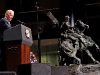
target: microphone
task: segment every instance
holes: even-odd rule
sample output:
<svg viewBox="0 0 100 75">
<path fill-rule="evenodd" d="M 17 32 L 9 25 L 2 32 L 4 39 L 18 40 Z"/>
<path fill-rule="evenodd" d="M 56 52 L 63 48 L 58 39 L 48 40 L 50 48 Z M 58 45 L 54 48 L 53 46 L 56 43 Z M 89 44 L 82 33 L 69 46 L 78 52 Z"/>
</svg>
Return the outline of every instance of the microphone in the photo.
<svg viewBox="0 0 100 75">
<path fill-rule="evenodd" d="M 17 20 L 20 24 L 24 24 L 25 26 L 25 23 L 19 20 Z"/>
</svg>

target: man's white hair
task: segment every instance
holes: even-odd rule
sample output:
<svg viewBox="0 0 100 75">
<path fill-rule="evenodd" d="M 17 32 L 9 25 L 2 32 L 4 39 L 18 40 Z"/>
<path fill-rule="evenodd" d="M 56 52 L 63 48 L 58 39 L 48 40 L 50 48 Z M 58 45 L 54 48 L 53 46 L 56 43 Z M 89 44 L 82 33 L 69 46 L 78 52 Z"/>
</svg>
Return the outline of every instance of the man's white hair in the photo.
<svg viewBox="0 0 100 75">
<path fill-rule="evenodd" d="M 9 13 L 14 14 L 14 11 L 12 10 L 8 10 L 5 12 L 5 16 L 7 14 L 11 14 Z"/>
</svg>

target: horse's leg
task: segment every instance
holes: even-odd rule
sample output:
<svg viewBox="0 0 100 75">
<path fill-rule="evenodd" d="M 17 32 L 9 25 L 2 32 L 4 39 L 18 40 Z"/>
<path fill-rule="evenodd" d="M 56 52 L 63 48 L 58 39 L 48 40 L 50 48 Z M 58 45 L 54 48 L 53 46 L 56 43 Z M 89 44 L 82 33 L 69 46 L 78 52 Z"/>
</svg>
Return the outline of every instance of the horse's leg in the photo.
<svg viewBox="0 0 100 75">
<path fill-rule="evenodd" d="M 96 50 L 100 50 L 99 46 L 95 43 L 94 46 L 95 44 Z"/>
<path fill-rule="evenodd" d="M 95 60 L 91 53 L 90 54 L 89 50 L 85 50 L 88 55 L 93 61 L 95 63 L 96 63 L 100 64 L 99 61 Z"/>
<path fill-rule="evenodd" d="M 80 64 L 81 64 L 81 59 L 76 56 L 77 50 L 73 51 L 74 52 L 70 55 L 73 57 L 78 61 L 75 63 Z"/>
<path fill-rule="evenodd" d="M 81 64 L 81 59 L 76 56 L 73 57 L 78 61 L 77 64 Z"/>
<path fill-rule="evenodd" d="M 75 63 L 80 64 L 81 64 L 81 59 L 76 56 L 77 50 L 76 50 L 72 52 L 67 52 L 64 50 L 65 53 L 70 57 L 72 57 L 76 59 L 78 61 Z"/>
</svg>

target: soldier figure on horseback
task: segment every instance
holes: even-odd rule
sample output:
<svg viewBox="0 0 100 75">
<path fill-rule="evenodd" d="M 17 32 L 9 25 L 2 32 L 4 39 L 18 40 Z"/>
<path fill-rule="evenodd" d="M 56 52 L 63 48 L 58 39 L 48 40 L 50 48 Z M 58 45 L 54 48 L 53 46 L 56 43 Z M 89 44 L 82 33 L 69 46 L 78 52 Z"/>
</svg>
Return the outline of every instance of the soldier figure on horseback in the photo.
<svg viewBox="0 0 100 75">
<path fill-rule="evenodd" d="M 62 39 L 61 44 L 61 46 L 63 50 L 69 57 L 73 57 L 78 61 L 77 64 L 81 64 L 81 59 L 76 56 L 77 51 L 80 50 L 85 50 L 86 52 L 91 58 L 95 63 L 100 63 L 98 61 L 94 59 L 92 55 L 89 51 L 88 48 L 94 46 L 94 44 L 96 48 L 99 49 L 99 47 L 91 38 L 91 37 L 84 35 L 84 30 L 89 28 L 89 26 L 88 25 L 83 23 L 81 20 L 77 20 L 77 21 L 74 26 L 71 26 L 69 21 L 70 17 L 69 16 L 65 16 L 66 22 L 63 22 L 60 28 L 61 30 L 61 37 L 64 37 L 60 39 Z"/>
</svg>

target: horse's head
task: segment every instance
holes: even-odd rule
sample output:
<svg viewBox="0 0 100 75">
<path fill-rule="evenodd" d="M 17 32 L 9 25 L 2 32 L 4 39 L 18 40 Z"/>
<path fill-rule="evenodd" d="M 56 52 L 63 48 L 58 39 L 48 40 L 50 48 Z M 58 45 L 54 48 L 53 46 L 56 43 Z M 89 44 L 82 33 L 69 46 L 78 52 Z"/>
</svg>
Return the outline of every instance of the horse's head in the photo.
<svg viewBox="0 0 100 75">
<path fill-rule="evenodd" d="M 80 20 L 77 20 L 75 24 L 75 28 L 76 26 L 80 31 L 84 32 L 84 30 L 89 28 L 89 25 L 85 24 Z"/>
</svg>

